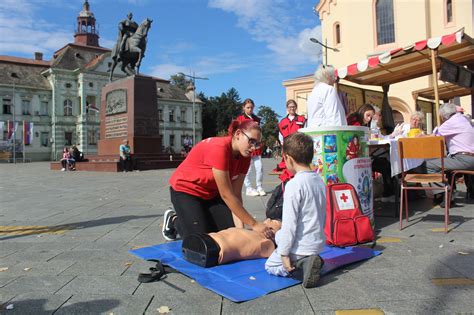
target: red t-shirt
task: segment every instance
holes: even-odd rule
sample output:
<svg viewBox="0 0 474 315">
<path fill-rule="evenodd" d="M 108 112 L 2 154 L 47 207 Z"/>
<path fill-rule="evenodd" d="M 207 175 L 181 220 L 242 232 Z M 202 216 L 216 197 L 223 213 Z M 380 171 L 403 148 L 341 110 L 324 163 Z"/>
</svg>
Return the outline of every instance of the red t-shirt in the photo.
<svg viewBox="0 0 474 315">
<path fill-rule="evenodd" d="M 187 157 L 179 166 L 172 175 L 169 181 L 172 188 L 176 191 L 182 192 L 208 200 L 215 198 L 219 194 L 216 182 L 212 172 L 212 168 L 224 171 L 228 171 L 231 181 L 237 180 L 238 175 L 247 173 L 250 163 L 250 157 L 246 158 L 240 155 L 238 158 L 233 157 L 231 143 L 233 137 L 228 136 L 224 137 L 214 137 L 206 139 L 197 144 L 189 153 Z"/>
</svg>

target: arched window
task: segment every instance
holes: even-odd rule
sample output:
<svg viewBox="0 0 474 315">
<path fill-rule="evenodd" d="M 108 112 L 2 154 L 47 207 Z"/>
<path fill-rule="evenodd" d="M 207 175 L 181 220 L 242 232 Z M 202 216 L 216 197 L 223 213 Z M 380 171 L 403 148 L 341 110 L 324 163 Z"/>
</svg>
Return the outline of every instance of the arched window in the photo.
<svg viewBox="0 0 474 315">
<path fill-rule="evenodd" d="M 376 0 L 375 6 L 376 20 L 377 41 L 377 45 L 389 44 L 395 42 L 394 19 L 393 4 L 393 0 Z"/>
<path fill-rule="evenodd" d="M 453 21 L 453 5 L 452 0 L 446 0 L 446 5 L 445 9 L 446 15 L 446 23 L 452 23 Z"/>
<path fill-rule="evenodd" d="M 66 99 L 65 101 L 64 99 L 64 116 L 72 116 L 72 101 L 70 99 Z"/>
<path fill-rule="evenodd" d="M 334 26 L 334 43 L 337 45 L 341 44 L 341 34 L 340 23 L 335 23 Z"/>
</svg>

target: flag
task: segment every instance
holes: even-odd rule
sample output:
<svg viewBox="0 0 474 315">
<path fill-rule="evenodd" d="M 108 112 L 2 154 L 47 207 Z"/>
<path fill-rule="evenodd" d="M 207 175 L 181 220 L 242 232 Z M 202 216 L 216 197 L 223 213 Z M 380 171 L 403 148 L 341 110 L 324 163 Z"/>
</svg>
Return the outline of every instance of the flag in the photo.
<svg viewBox="0 0 474 315">
<path fill-rule="evenodd" d="M 89 111 L 96 112 L 96 113 L 100 111 L 94 104 L 90 104 L 86 105 L 87 110 Z"/>
<path fill-rule="evenodd" d="M 32 144 L 33 140 L 33 122 L 24 122 L 23 129 L 23 137 L 24 137 L 23 141 L 25 145 L 27 145 Z"/>
<path fill-rule="evenodd" d="M 18 126 L 18 122 L 15 122 L 8 120 L 7 127 L 8 132 L 7 139 L 9 140 L 14 136 Z"/>
</svg>

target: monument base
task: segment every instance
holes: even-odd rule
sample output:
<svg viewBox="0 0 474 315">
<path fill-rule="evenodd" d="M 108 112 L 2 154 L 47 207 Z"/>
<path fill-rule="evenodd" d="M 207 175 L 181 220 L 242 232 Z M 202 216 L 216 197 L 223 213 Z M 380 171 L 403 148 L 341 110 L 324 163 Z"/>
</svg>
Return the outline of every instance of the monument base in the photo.
<svg viewBox="0 0 474 315">
<path fill-rule="evenodd" d="M 159 134 L 159 128 L 156 79 L 146 76 L 138 75 L 124 78 L 112 82 L 103 87 L 101 95 L 100 118 L 100 139 L 98 143 L 98 156 L 86 156 L 87 161 L 76 163 L 76 171 L 94 171 L 115 172 L 122 171 L 119 160 L 120 146 L 125 140 L 129 143 L 133 160 L 133 166 L 135 170 L 145 170 L 177 167 L 183 159 L 179 154 L 170 156 L 161 152 L 161 138 Z M 51 169 L 61 169 L 60 162 L 52 162 Z"/>
</svg>

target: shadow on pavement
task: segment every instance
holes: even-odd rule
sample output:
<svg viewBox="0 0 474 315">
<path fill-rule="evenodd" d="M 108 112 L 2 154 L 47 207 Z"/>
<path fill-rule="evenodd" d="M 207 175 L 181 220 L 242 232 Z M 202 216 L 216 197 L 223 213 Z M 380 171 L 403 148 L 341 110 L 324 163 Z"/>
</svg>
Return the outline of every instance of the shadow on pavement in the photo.
<svg viewBox="0 0 474 315">
<path fill-rule="evenodd" d="M 4 231 L 0 230 L 0 234 L 6 234 L 8 236 L 0 237 L 0 241 L 3 240 L 8 240 L 31 235 L 44 234 L 61 234 L 69 230 L 83 229 L 88 228 L 99 226 L 118 224 L 129 221 L 133 220 L 150 218 L 163 217 L 160 213 L 159 215 L 150 215 L 138 216 L 134 215 L 122 216 L 107 218 L 103 218 L 95 220 L 84 221 L 64 224 L 52 226 L 31 226 L 19 227 L 16 229 L 9 229 Z"/>
<path fill-rule="evenodd" d="M 66 314 L 95 314 L 104 313 L 115 308 L 120 304 L 120 300 L 110 299 L 102 299 L 84 302 L 79 302 L 68 305 L 62 306 L 54 310 L 47 310 L 45 305 L 49 300 L 43 299 L 31 299 L 15 301 L 14 299 L 0 306 L 0 314 Z M 13 305 L 13 309 L 9 310 L 6 309 L 8 305 Z"/>
</svg>

